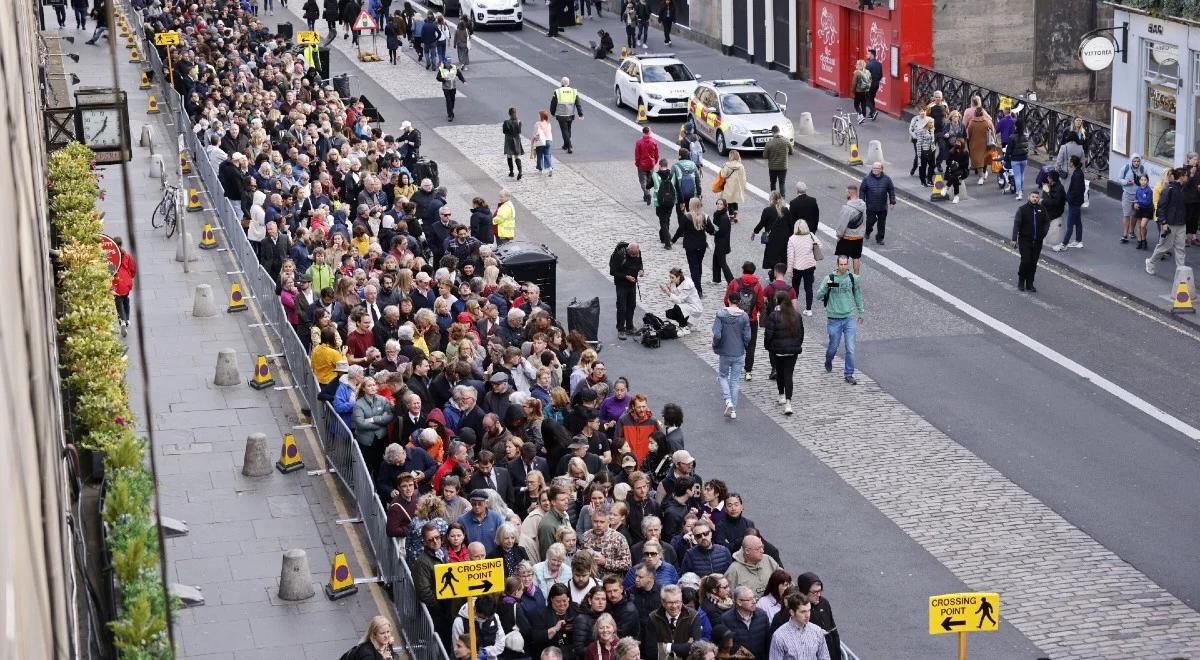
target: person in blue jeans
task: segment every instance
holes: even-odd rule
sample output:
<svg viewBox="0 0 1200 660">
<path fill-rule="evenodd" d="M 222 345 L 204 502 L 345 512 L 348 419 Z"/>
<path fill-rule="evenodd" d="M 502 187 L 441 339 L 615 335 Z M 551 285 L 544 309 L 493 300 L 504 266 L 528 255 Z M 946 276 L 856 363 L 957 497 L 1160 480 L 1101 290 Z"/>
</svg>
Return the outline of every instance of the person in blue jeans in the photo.
<svg viewBox="0 0 1200 660">
<path fill-rule="evenodd" d="M 1082 161 L 1078 155 L 1071 155 L 1069 160 L 1070 168 L 1069 182 L 1067 186 L 1067 214 L 1066 229 L 1060 244 L 1051 248 L 1058 253 L 1070 248 L 1083 248 L 1082 235 L 1083 231 L 1082 220 L 1082 205 L 1084 204 L 1086 187 L 1082 170 Z M 1075 241 L 1069 241 L 1073 229 L 1075 234 Z"/>
<path fill-rule="evenodd" d="M 748 315 L 739 305 L 742 294 L 735 290 L 728 295 L 728 306 L 718 312 L 713 323 L 713 350 L 719 356 L 718 373 L 718 380 L 725 402 L 724 416 L 735 419 L 738 400 L 739 387 L 747 349 L 751 341 L 751 329 Z"/>
<path fill-rule="evenodd" d="M 824 279 L 816 295 L 818 299 L 823 300 L 826 307 L 828 341 L 825 358 L 824 366 L 827 373 L 832 372 L 832 361 L 843 341 L 845 345 L 844 360 L 844 381 L 851 385 L 856 385 L 854 356 L 856 325 L 862 321 L 864 310 L 860 284 L 857 277 L 849 272 L 849 257 L 840 254 L 837 258 L 837 270 Z"/>
</svg>

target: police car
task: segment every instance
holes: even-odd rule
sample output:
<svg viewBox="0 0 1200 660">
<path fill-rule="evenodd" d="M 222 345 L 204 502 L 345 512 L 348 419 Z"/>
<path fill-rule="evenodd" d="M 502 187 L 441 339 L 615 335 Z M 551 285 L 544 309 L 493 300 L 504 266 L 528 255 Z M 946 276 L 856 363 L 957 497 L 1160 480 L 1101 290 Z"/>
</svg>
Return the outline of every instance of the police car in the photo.
<svg viewBox="0 0 1200 660">
<path fill-rule="evenodd" d="M 461 0 L 461 16 L 467 23 L 469 29 L 473 32 L 482 27 L 505 26 L 513 26 L 517 29 L 523 29 L 523 14 L 521 0 Z"/>
<path fill-rule="evenodd" d="M 644 103 L 648 117 L 678 116 L 687 115 L 688 100 L 696 87 L 699 76 L 693 74 L 687 66 L 672 54 L 643 53 L 630 55 L 624 59 L 615 73 L 614 88 L 615 103 L 618 107 L 625 105 L 636 110 Z"/>
<path fill-rule="evenodd" d="M 780 91 L 771 96 L 752 79 L 734 80 L 717 80 L 699 83 L 689 101 L 688 111 L 700 135 L 716 145 L 718 151 L 723 157 L 729 150 L 760 151 L 771 136 L 771 127 L 779 126 L 782 137 L 794 143 L 794 126 L 785 114 L 787 95 Z"/>
</svg>

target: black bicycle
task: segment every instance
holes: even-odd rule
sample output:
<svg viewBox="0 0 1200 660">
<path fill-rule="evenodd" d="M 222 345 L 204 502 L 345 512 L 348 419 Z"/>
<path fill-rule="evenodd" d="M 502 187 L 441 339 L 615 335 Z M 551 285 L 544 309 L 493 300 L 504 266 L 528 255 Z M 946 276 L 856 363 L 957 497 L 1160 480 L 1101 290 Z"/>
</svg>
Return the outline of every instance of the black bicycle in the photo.
<svg viewBox="0 0 1200 660">
<path fill-rule="evenodd" d="M 165 226 L 167 238 L 171 238 L 176 230 L 179 218 L 178 213 L 179 197 L 182 191 L 178 187 L 167 185 L 165 189 L 163 198 L 155 208 L 151 218 L 152 227 L 156 230 Z"/>
</svg>

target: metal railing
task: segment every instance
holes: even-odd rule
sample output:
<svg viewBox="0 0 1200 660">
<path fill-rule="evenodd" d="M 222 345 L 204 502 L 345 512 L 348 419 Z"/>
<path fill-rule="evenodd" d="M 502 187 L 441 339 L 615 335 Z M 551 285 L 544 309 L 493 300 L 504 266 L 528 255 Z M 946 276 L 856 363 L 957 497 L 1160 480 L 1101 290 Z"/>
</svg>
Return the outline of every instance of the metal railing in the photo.
<svg viewBox="0 0 1200 660">
<path fill-rule="evenodd" d="M 914 105 L 920 106 L 931 102 L 934 91 L 941 91 L 945 100 L 952 109 L 961 109 L 969 106 L 972 95 L 980 95 L 984 107 L 993 117 L 998 116 L 1001 97 L 1013 99 L 1014 105 L 1022 102 L 1025 106 L 1022 112 L 1029 137 L 1030 152 L 1042 148 L 1051 159 L 1057 155 L 1063 133 L 1071 127 L 1076 115 L 1025 99 L 1024 95 L 1001 92 L 916 64 L 910 64 L 910 97 Z M 1084 119 L 1084 128 L 1088 137 L 1085 144 L 1084 170 L 1096 176 L 1107 178 L 1111 131 L 1108 125 Z"/>
</svg>

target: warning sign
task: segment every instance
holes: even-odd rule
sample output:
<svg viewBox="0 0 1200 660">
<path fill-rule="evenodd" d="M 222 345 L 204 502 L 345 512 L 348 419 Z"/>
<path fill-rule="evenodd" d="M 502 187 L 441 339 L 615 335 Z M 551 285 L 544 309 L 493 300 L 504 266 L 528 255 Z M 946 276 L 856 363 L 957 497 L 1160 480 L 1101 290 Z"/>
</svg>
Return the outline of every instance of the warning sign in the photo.
<svg viewBox="0 0 1200 660">
<path fill-rule="evenodd" d="M 296 34 L 296 44 L 306 46 L 319 44 L 321 40 L 318 32 L 314 31 L 301 31 Z"/>
<path fill-rule="evenodd" d="M 366 9 L 362 9 L 355 19 L 351 27 L 354 31 L 371 30 L 378 30 L 379 28 L 376 20 Z"/>
<path fill-rule="evenodd" d="M 929 597 L 929 634 L 939 634 L 963 632 L 994 631 L 998 629 L 999 611 L 1000 605 L 998 593 L 952 593 Z"/>
<path fill-rule="evenodd" d="M 469 596 L 480 596 L 503 591 L 504 579 L 503 558 L 481 560 L 434 565 L 434 572 L 436 595 L 438 599 L 463 598 Z"/>
<path fill-rule="evenodd" d="M 175 46 L 180 45 L 181 41 L 180 33 L 177 31 L 169 31 L 165 32 L 160 32 L 155 34 L 155 46 Z"/>
</svg>

